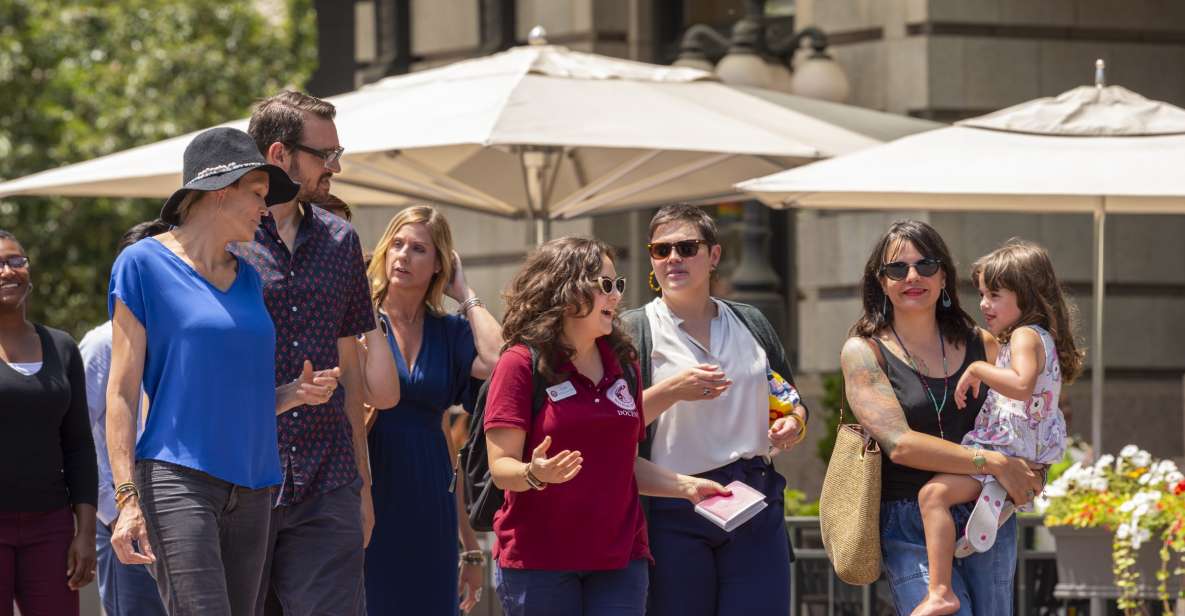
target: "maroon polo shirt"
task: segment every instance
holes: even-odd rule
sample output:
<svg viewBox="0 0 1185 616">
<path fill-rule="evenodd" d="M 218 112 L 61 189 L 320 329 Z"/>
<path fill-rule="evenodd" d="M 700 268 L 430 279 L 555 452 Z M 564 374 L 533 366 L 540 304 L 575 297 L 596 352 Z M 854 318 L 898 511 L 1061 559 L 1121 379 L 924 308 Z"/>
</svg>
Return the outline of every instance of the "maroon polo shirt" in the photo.
<svg viewBox="0 0 1185 616">
<path fill-rule="evenodd" d="M 605 376 L 596 384 L 578 372 L 570 362 L 559 367 L 576 391 L 558 402 L 548 398 L 540 412 L 532 418 L 533 383 L 529 349 L 519 344 L 502 353 L 489 385 L 484 429 L 513 428 L 527 431 L 523 455 L 526 459 L 547 434 L 552 437 L 549 456 L 567 449 L 581 451 L 584 460 L 582 470 L 569 482 L 548 486 L 544 491 L 506 492 L 506 501 L 494 517 L 494 530 L 497 539 L 494 554 L 502 568 L 557 570 L 607 570 L 624 568 L 633 559 L 651 558 L 634 470 L 638 442 L 646 436 L 641 401 L 632 396 L 620 364 L 605 338 L 597 339 Z M 636 362 L 630 367 L 638 373 Z"/>
</svg>

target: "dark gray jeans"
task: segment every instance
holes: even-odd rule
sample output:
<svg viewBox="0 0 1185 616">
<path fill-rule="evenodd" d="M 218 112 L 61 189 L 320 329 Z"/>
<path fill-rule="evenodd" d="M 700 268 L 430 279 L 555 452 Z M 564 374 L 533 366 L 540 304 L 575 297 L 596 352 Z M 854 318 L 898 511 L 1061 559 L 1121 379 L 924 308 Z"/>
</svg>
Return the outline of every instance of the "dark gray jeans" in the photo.
<svg viewBox="0 0 1185 616">
<path fill-rule="evenodd" d="M 156 460 L 141 460 L 136 462 L 136 477 L 141 497 L 141 505 L 156 561 L 150 568 L 169 616 L 253 616 L 263 575 L 270 521 L 270 488 L 252 490 L 223 481 L 200 471 Z"/>
<path fill-rule="evenodd" d="M 295 504 L 273 509 L 271 520 L 271 537 L 264 586 L 259 598 L 260 616 L 353 616 L 366 616 L 364 574 L 365 555 L 361 517 L 361 478 L 356 478 L 353 482 Z M 269 581 L 274 600 L 265 602 Z"/>
</svg>

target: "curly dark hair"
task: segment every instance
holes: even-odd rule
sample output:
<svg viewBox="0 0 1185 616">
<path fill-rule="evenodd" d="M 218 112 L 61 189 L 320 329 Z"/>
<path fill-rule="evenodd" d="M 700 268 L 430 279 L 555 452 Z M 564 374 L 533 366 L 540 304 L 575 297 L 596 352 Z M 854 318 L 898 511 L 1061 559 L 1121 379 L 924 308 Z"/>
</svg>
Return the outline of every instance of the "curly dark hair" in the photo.
<svg viewBox="0 0 1185 616">
<path fill-rule="evenodd" d="M 563 237 L 545 243 L 530 255 L 504 295 L 508 307 L 503 322 L 504 350 L 518 344 L 523 344 L 536 350 L 539 356 L 538 371 L 547 383 L 557 383 L 568 377 L 568 373 L 562 373 L 556 368 L 570 360 L 575 350 L 562 341 L 563 317 L 574 307 L 579 318 L 591 313 L 596 294 L 600 292 L 594 280 L 602 270 L 604 256 L 615 262 L 613 248 L 598 239 L 584 237 Z M 630 338 L 622 328 L 617 315 L 607 341 L 626 370 L 637 360 L 637 353 Z"/>
<path fill-rule="evenodd" d="M 876 244 L 865 266 L 861 284 L 863 313 L 849 331 L 849 336 L 873 337 L 892 324 L 895 313 L 891 302 L 887 302 L 881 283 L 882 267 L 903 242 L 910 242 L 923 256 L 939 260 L 941 268 L 945 275 L 945 289 L 951 300 L 951 306 L 946 308 L 936 304 L 936 315 L 941 335 L 949 344 L 962 345 L 976 328 L 974 320 L 961 308 L 957 291 L 957 274 L 954 261 L 944 241 L 935 229 L 925 222 L 913 220 L 895 221 Z"/>
</svg>

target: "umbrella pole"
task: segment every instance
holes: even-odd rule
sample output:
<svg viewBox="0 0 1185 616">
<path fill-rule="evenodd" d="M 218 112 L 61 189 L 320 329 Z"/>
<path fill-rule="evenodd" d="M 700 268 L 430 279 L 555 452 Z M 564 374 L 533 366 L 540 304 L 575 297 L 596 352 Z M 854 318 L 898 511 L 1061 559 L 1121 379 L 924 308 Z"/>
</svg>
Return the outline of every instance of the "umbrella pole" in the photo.
<svg viewBox="0 0 1185 616">
<path fill-rule="evenodd" d="M 549 240 L 551 235 L 550 227 L 551 223 L 550 217 L 545 214 L 540 215 L 536 214 L 534 219 L 535 239 L 536 246 L 540 246 Z"/>
<path fill-rule="evenodd" d="M 534 223 L 534 243 L 538 247 L 550 239 L 551 231 L 550 209 L 549 205 L 552 191 L 558 174 L 561 152 L 558 148 L 548 147 L 534 147 L 520 146 L 518 151 L 523 178 L 525 192 L 528 200 L 528 212 Z"/>
<path fill-rule="evenodd" d="M 1106 215 L 1104 198 L 1094 212 L 1094 251 L 1093 312 L 1093 336 L 1091 352 L 1091 438 L 1092 452 L 1096 460 L 1102 453 L 1102 425 L 1104 378 L 1104 369 L 1103 336 L 1105 279 L 1104 274 L 1105 223 Z"/>
</svg>

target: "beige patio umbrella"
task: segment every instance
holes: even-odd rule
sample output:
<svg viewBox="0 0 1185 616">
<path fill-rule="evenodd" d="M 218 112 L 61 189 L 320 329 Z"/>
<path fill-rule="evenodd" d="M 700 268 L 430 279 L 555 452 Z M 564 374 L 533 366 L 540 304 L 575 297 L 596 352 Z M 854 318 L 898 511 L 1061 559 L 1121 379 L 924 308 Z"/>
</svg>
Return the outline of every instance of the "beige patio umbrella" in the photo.
<svg viewBox="0 0 1185 616">
<path fill-rule="evenodd" d="M 1077 88 L 1054 98 L 1038 99 L 941 129 L 910 136 L 853 154 L 744 182 L 737 185 L 773 207 L 876 210 L 890 209 L 1091 213 L 1094 217 L 1093 337 L 1090 351 L 1092 364 L 1092 443 L 1096 452 L 1101 451 L 1104 360 L 1103 347 L 1103 244 L 1107 213 L 1185 213 L 1185 173 L 1180 172 L 1185 156 L 1185 109 L 1145 98 L 1119 86 L 1103 86 L 1100 73 L 1098 86 Z"/>
<path fill-rule="evenodd" d="M 347 202 L 363 205 L 403 205 L 420 199 L 506 216 L 535 220 L 538 240 L 547 237 L 549 219 L 616 209 L 643 207 L 678 201 L 707 203 L 738 198 L 735 182 L 814 160 L 857 151 L 880 141 L 722 84 L 709 73 L 695 69 L 653 65 L 568 50 L 557 46 L 535 44 L 476 59 L 387 79 L 330 99 L 338 108 L 337 127 L 346 152 L 334 192 Z M 182 152 L 194 133 L 0 184 L 0 194 L 166 197 L 180 182 Z M 228 124 L 245 129 L 245 119 Z"/>
</svg>

